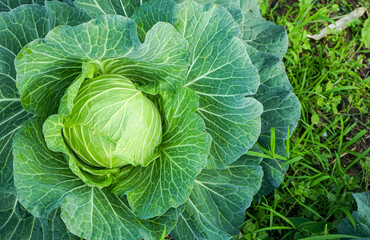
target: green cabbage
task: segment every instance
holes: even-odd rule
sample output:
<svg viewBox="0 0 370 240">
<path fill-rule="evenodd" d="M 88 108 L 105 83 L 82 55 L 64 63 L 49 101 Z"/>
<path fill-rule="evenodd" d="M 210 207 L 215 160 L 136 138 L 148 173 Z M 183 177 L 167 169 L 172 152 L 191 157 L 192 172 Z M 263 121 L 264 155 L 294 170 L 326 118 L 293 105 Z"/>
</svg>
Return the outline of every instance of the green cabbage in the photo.
<svg viewBox="0 0 370 240">
<path fill-rule="evenodd" d="M 288 41 L 284 28 L 262 19 L 256 0 L 179 1 L 165 0 L 75 0 L 74 6 L 58 1 L 0 1 L 0 60 L 0 220 L 0 239 L 121 239 L 159 239 L 163 233 L 170 234 L 175 239 L 228 239 L 237 234 L 244 219 L 244 212 L 256 194 L 265 195 L 280 184 L 284 175 L 278 163 L 272 160 L 244 155 L 248 150 L 259 151 L 258 145 L 267 148 L 270 143 L 271 127 L 276 129 L 276 153 L 285 154 L 284 141 L 296 126 L 300 113 L 299 103 L 287 78 L 282 60 L 287 48 Z"/>
</svg>

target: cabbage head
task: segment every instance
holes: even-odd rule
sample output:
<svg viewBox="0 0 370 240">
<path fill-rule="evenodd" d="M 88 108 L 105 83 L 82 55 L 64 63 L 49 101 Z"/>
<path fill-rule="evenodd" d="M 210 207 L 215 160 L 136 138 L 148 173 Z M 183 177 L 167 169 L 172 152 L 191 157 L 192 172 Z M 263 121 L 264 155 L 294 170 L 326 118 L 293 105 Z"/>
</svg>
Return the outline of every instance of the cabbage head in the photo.
<svg viewBox="0 0 370 240">
<path fill-rule="evenodd" d="M 158 239 L 169 233 L 174 240 L 209 239 L 214 240 L 229 239 L 239 234 L 239 228 L 244 220 L 244 213 L 253 199 L 267 194 L 280 185 L 284 175 L 281 164 L 273 160 L 247 155 L 247 150 L 260 151 L 259 147 L 269 148 L 271 129 L 275 129 L 275 153 L 285 155 L 285 141 L 296 126 L 300 113 L 300 106 L 287 77 L 282 59 L 286 53 L 288 42 L 285 29 L 261 18 L 257 0 L 90 0 L 60 1 L 26 0 L 12 1 L 0 0 L 0 239 L 88 239 L 119 240 Z"/>
</svg>

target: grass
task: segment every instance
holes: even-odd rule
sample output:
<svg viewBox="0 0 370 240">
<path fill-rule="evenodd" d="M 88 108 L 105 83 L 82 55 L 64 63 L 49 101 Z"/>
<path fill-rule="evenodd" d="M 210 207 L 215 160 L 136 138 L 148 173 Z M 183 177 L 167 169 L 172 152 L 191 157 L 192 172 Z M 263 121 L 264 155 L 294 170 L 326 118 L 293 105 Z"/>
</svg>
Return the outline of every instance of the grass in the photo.
<svg viewBox="0 0 370 240">
<path fill-rule="evenodd" d="M 268 196 L 253 203 L 246 213 L 246 220 L 242 229 L 242 236 L 236 236 L 237 239 L 340 239 L 337 230 L 337 225 L 345 216 L 349 216 L 357 208 L 351 193 L 368 191 L 370 180 L 369 135 L 370 114 L 369 116 L 370 51 L 366 46 L 363 27 L 367 15 L 349 24 L 346 30 L 334 31 L 320 41 L 307 39 L 307 33 L 314 34 L 327 25 L 360 6 L 369 8 L 370 4 L 363 0 L 357 1 L 343 0 L 321 1 L 306 0 L 292 1 L 260 0 L 261 11 L 265 18 L 287 28 L 290 44 L 287 54 L 284 60 L 288 76 L 301 103 L 302 115 L 298 126 L 290 140 L 289 159 L 290 167 L 281 186 Z"/>
</svg>

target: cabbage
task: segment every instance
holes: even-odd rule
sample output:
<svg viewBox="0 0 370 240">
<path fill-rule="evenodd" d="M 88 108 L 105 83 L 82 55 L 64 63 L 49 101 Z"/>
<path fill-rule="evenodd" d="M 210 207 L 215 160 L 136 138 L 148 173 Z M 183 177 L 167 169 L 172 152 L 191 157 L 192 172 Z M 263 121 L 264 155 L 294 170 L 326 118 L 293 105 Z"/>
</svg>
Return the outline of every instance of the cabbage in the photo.
<svg viewBox="0 0 370 240">
<path fill-rule="evenodd" d="M 259 151 L 259 146 L 268 147 L 270 143 L 271 129 L 275 128 L 276 152 L 283 156 L 285 152 L 284 141 L 296 126 L 300 113 L 300 105 L 287 78 L 282 60 L 287 48 L 288 41 L 285 29 L 262 19 L 256 0 L 230 1 L 190 1 L 154 0 L 150 1 L 80 0 L 74 1 L 74 6 L 58 1 L 0 1 L 0 83 L 0 210 L 1 214 L 0 239 L 61 239 L 81 237 L 87 239 L 159 239 L 163 233 L 171 235 L 174 239 L 228 239 L 237 234 L 244 219 L 244 212 L 256 195 L 264 195 L 280 185 L 284 175 L 278 163 L 273 160 L 246 155 L 248 150 Z"/>
</svg>

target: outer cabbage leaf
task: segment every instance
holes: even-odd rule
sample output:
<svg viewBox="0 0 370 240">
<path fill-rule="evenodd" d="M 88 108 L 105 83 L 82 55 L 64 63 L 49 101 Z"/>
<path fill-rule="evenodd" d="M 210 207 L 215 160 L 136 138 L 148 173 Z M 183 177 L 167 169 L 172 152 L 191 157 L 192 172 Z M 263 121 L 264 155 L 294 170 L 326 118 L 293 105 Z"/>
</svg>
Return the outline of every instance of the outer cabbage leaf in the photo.
<svg viewBox="0 0 370 240">
<path fill-rule="evenodd" d="M 285 141 L 288 137 L 288 130 L 291 135 L 297 125 L 300 114 L 300 105 L 298 99 L 292 92 L 292 88 L 286 75 L 284 65 L 281 60 L 286 52 L 288 44 L 288 39 L 284 27 L 275 25 L 274 23 L 262 19 L 256 0 L 251 1 L 244 0 L 240 3 L 244 14 L 244 21 L 241 25 L 242 31 L 240 36 L 244 41 L 244 43 L 253 63 L 257 69 L 262 83 L 254 97 L 263 104 L 264 111 L 261 116 L 262 122 L 261 136 L 260 134 L 258 141 L 264 148 L 269 149 L 270 145 L 271 128 L 275 128 L 276 136 L 276 153 L 285 156 Z M 284 172 L 282 169 L 283 162 L 278 160 L 279 163 L 271 159 L 263 159 L 261 164 L 263 168 L 264 174 L 262 186 L 259 195 L 266 195 L 279 186 L 284 178 Z M 285 166 L 286 171 L 289 166 Z"/>
<path fill-rule="evenodd" d="M 212 239 L 214 240 L 229 239 L 234 235 L 238 234 L 240 225 L 244 222 L 245 209 L 249 207 L 254 195 L 256 194 L 260 187 L 263 173 L 260 164 L 262 158 L 253 157 L 245 155 L 224 170 L 206 169 L 196 178 L 191 195 L 184 205 L 184 212 L 181 213 L 177 224 L 170 235 L 176 239 L 185 239 L 190 240 L 195 239 Z"/>
<path fill-rule="evenodd" d="M 7 11 L 11 11 L 9 10 L 15 9 L 15 8 L 25 4 L 43 4 L 44 2 L 44 0 L 0 0 L 0 12 Z"/>
<path fill-rule="evenodd" d="M 300 107 L 298 99 L 292 92 L 292 88 L 286 75 L 284 65 L 281 60 L 285 55 L 288 45 L 288 39 L 287 34 L 283 26 L 278 26 L 271 22 L 267 21 L 262 18 L 257 0 L 223 1 L 215 1 L 230 11 L 230 8 L 238 8 L 234 5 L 238 2 L 243 14 L 243 20 L 240 24 L 241 30 L 239 37 L 243 39 L 249 55 L 253 63 L 257 69 L 262 83 L 254 97 L 263 104 L 264 111 L 261 117 L 262 121 L 262 125 L 261 134 L 258 141 L 264 148 L 269 148 L 271 132 L 271 127 L 275 128 L 276 134 L 276 153 L 282 155 L 286 155 L 284 142 L 288 136 L 288 130 L 291 134 L 297 125 L 300 114 Z M 259 195 L 266 195 L 281 184 L 284 174 L 281 165 L 284 163 L 278 159 L 279 165 L 275 160 L 265 159 L 262 162 L 264 173 L 264 179 Z M 201 0 L 204 1 L 211 2 L 211 0 Z M 289 166 L 285 166 L 286 171 Z"/>
<path fill-rule="evenodd" d="M 174 16 L 176 13 L 176 9 L 178 5 L 173 1 L 169 0 L 165 0 L 161 1 L 159 0 L 155 0 L 144 4 L 139 8 L 135 10 L 134 14 L 131 18 L 136 22 L 138 29 L 138 35 L 141 41 L 145 41 L 144 40 L 146 36 L 146 32 L 150 30 L 157 22 L 167 22 L 172 24 Z"/>
<path fill-rule="evenodd" d="M 178 31 L 182 33 L 189 43 L 191 55 L 191 65 L 188 71 L 186 86 L 195 91 L 200 97 L 197 112 L 205 122 L 207 131 L 212 137 L 211 152 L 207 164 L 207 168 L 224 168 L 237 159 L 253 146 L 260 132 L 260 115 L 262 111 L 262 107 L 259 102 L 244 96 L 256 93 L 259 83 L 259 77 L 256 70 L 251 62 L 242 42 L 237 36 L 239 32 L 239 27 L 227 10 L 214 5 L 207 9 L 202 9 L 194 3 L 187 2 L 181 8 L 175 21 Z M 183 22 L 183 19 L 194 19 L 194 22 Z"/>
<path fill-rule="evenodd" d="M 274 24 L 273 22 L 267 21 L 260 16 L 260 11 L 257 0 L 242 0 L 240 1 L 242 12 L 243 10 L 244 19 L 241 25 L 241 32 L 240 37 L 249 45 L 263 52 L 271 53 L 277 56 L 281 59 L 285 56 L 288 46 L 288 37 L 285 29 L 283 26 Z"/>
<path fill-rule="evenodd" d="M 74 3 L 76 7 L 82 8 L 86 10 L 89 14 L 91 16 L 94 18 L 98 17 L 100 15 L 110 14 L 121 15 L 128 17 L 131 17 L 135 9 L 136 9 L 148 0 L 124 0 L 126 1 L 118 0 L 75 0 Z"/>
<path fill-rule="evenodd" d="M 232 15 L 236 22 L 241 23 L 243 19 L 243 14 L 240 7 L 240 0 L 195 0 L 195 2 L 196 2 L 203 5 L 208 4 L 217 4 L 221 6 L 226 8 L 230 13 Z M 184 0 L 174 0 L 175 2 L 180 3 L 184 2 Z"/>
<path fill-rule="evenodd" d="M 357 204 L 358 211 L 353 212 L 352 216 L 353 216 L 356 226 L 355 230 L 353 225 L 350 221 L 348 217 L 342 220 L 338 226 L 338 232 L 341 234 L 346 234 L 360 237 L 360 239 L 365 240 L 370 239 L 370 191 L 365 192 L 352 194 Z"/>
<path fill-rule="evenodd" d="M 37 5 L 27 5 L 19 7 L 7 13 L 0 13 L 0 147 L 0 170 L 1 174 L 0 183 L 0 191 L 13 191 L 12 162 L 12 139 L 14 134 L 21 124 L 32 115 L 26 112 L 22 107 L 16 84 L 16 73 L 13 61 L 23 46 L 37 38 L 44 37 L 48 31 L 57 25 L 64 24 L 79 24 L 90 19 L 85 12 L 80 9 L 73 8 L 63 3 L 57 2 L 48 2 L 45 7 Z M 8 3 L 14 4 L 18 1 L 12 1 Z"/>
<path fill-rule="evenodd" d="M 14 195 L 5 193 L 0 193 L 0 239 L 14 240 L 23 239 L 35 240 L 46 239 L 65 240 L 70 239 L 79 239 L 67 230 L 65 225 L 60 216 L 60 209 L 55 209 L 45 218 L 38 218 L 31 215 L 23 208 Z"/>
<path fill-rule="evenodd" d="M 255 96 L 256 99 L 262 103 L 264 107 L 264 111 L 261 117 L 262 121 L 262 129 L 258 141 L 263 148 L 270 149 L 270 144 L 271 128 L 275 128 L 275 143 L 276 153 L 284 156 L 286 155 L 285 146 L 285 141 L 288 137 L 288 132 L 292 133 L 297 125 L 300 114 L 300 105 L 298 99 L 292 92 L 292 88 L 286 75 L 284 65 L 278 57 L 269 53 L 262 52 L 246 45 L 248 51 L 254 64 L 259 72 L 261 80 L 261 84 Z M 259 195 L 266 195 L 281 184 L 281 182 L 284 177 L 284 172 L 282 169 L 283 161 L 277 160 L 279 164 L 274 160 L 265 158 L 261 164 L 264 171 L 264 177 L 262 186 Z M 285 171 L 287 170 L 288 166 L 285 166 Z"/>
<path fill-rule="evenodd" d="M 288 129 L 291 134 L 296 127 L 300 114 L 300 106 L 297 98 L 292 92 L 292 88 L 286 75 L 283 63 L 280 61 L 285 55 L 288 45 L 288 39 L 287 34 L 283 26 L 278 26 L 271 22 L 267 21 L 262 18 L 257 0 L 224 1 L 197 0 L 203 3 L 215 2 L 228 9 L 233 15 L 236 20 L 238 19 L 233 13 L 232 8 L 237 9 L 238 2 L 243 14 L 243 20 L 240 24 L 241 28 L 240 38 L 242 38 L 253 63 L 257 67 L 261 80 L 261 84 L 255 97 L 259 101 L 263 104 L 264 112 L 261 117 L 262 119 L 262 131 L 258 141 L 263 147 L 268 148 L 270 143 L 270 130 L 273 126 L 276 131 L 276 149 L 278 154 L 285 155 L 285 146 L 284 142 L 288 136 Z M 284 174 L 281 165 L 284 163 L 280 161 L 278 165 L 275 160 L 268 159 L 264 159 L 262 163 L 264 171 L 264 181 L 259 195 L 266 195 L 281 184 Z M 287 170 L 288 166 L 284 168 Z"/>
<path fill-rule="evenodd" d="M 158 240 L 166 228 L 166 232 L 173 228 L 176 223 L 178 217 L 178 213 L 176 209 L 171 209 L 165 213 L 158 217 L 146 220 L 139 219 L 131 210 L 125 198 L 120 198 L 110 193 L 105 189 L 94 188 L 90 187 L 86 187 L 77 190 L 66 196 L 64 204 L 62 206 L 62 211 L 61 216 L 72 233 L 87 239 L 95 239 L 114 240 L 129 239 L 135 240 L 139 239 Z"/>
<path fill-rule="evenodd" d="M 44 119 L 33 118 L 25 122 L 15 136 L 13 145 L 14 159 L 14 181 L 17 188 L 17 195 L 22 205 L 26 207 L 29 212 L 35 216 L 45 216 L 50 212 L 61 204 L 61 201 L 67 193 L 75 188 L 80 188 L 84 186 L 83 182 L 70 170 L 68 164 L 60 153 L 56 153 L 51 151 L 47 148 L 41 128 Z"/>
<path fill-rule="evenodd" d="M 247 15 L 247 14 L 251 16 L 253 15 L 257 18 L 262 18 L 260 11 L 258 0 L 240 0 L 240 5 L 239 5 L 242 11 L 243 15 L 243 16 Z"/>
<path fill-rule="evenodd" d="M 13 187 L 12 164 L 12 139 L 15 132 L 19 128 L 23 121 L 30 117 L 30 114 L 23 110 L 16 87 L 15 80 L 16 74 L 13 62 L 16 55 L 23 46 L 34 39 L 38 38 L 38 29 L 40 29 L 40 33 L 45 32 L 44 27 L 47 22 L 45 15 L 45 9 L 40 6 L 26 6 L 17 9 L 9 13 L 1 13 L 0 16 L 0 130 L 0 172 L 1 170 L 0 187 L 0 191 L 11 191 Z M 25 25 L 23 30 L 21 24 L 27 21 L 29 24 Z M 23 35 L 23 31 L 28 32 L 28 36 Z M 38 20 L 36 23 L 33 19 L 34 15 Z"/>
<path fill-rule="evenodd" d="M 103 235 L 105 239 L 121 239 L 122 236 L 130 236 L 129 239 L 157 239 L 162 233 L 165 226 L 172 230 L 178 216 L 176 209 L 172 209 L 168 212 L 157 218 L 146 220 L 141 220 L 136 217 L 125 200 L 118 197 L 109 192 L 105 189 L 94 188 L 86 186 L 81 179 L 74 175 L 69 168 L 67 163 L 60 153 L 55 153 L 48 149 L 43 138 L 42 127 L 43 121 L 38 118 L 32 118 L 24 123 L 14 138 L 14 163 L 15 183 L 17 188 L 19 200 L 33 215 L 40 216 L 47 216 L 55 208 L 61 206 L 61 216 L 68 229 L 73 233 L 87 239 L 100 239 Z"/>
<path fill-rule="evenodd" d="M 169 21 L 174 25 L 179 33 L 183 35 L 189 44 L 190 52 L 190 66 L 187 74 L 185 86 L 195 91 L 200 97 L 197 112 L 205 122 L 207 131 L 212 137 L 211 153 L 208 160 L 207 168 L 224 168 L 237 159 L 253 146 L 260 132 L 260 115 L 263 111 L 260 103 L 254 99 L 244 97 L 256 93 L 259 83 L 259 76 L 251 61 L 241 40 L 237 37 L 240 32 L 240 28 L 226 9 L 215 5 L 209 5 L 203 6 L 191 1 L 187 1 L 182 4 L 175 4 L 169 0 L 164 1 L 151 1 L 139 8 L 132 18 L 138 23 L 140 38 L 144 38 L 143 34 L 155 23 L 159 21 Z M 165 6 L 166 14 L 161 14 Z"/>
<path fill-rule="evenodd" d="M 52 0 L 0 0 L 0 12 L 3 12 L 10 11 L 13 9 L 22 5 L 29 4 L 36 4 L 43 5 L 45 1 L 54 1 Z M 64 2 L 72 6 L 72 0 L 60 0 L 58 1 Z"/>
<path fill-rule="evenodd" d="M 87 62 L 96 65 L 97 70 L 96 74 L 121 74 L 140 86 L 140 90 L 156 94 L 160 89 L 173 88 L 183 81 L 186 71 L 188 57 L 187 43 L 169 24 L 159 23 L 151 30 L 144 44 L 139 43 L 136 33 L 136 24 L 130 19 L 120 16 L 100 16 L 89 22 L 75 27 L 61 26 L 50 31 L 43 41 L 33 41 L 23 49 L 16 62 L 17 72 L 17 86 L 20 92 L 23 107 L 27 110 L 42 116 L 47 116 L 57 112 L 59 102 L 68 86 L 76 79 L 81 71 L 82 63 Z M 45 102 L 51 103 L 48 105 L 42 104 Z"/>
</svg>

